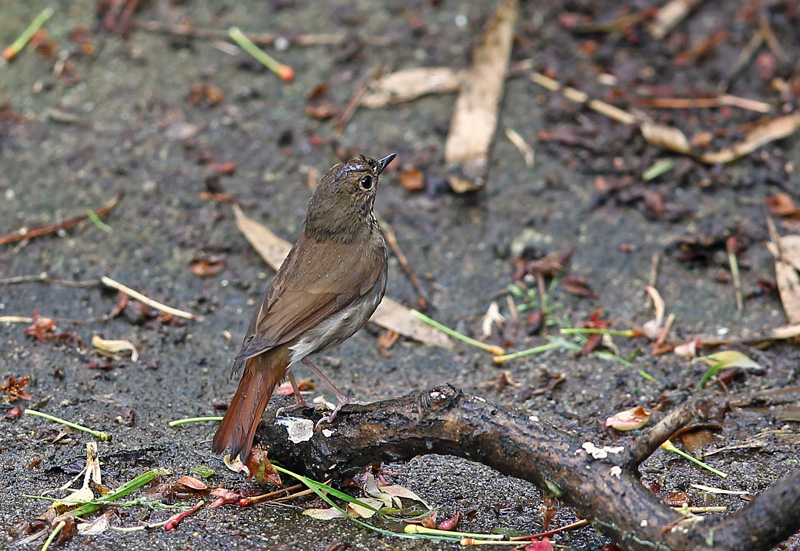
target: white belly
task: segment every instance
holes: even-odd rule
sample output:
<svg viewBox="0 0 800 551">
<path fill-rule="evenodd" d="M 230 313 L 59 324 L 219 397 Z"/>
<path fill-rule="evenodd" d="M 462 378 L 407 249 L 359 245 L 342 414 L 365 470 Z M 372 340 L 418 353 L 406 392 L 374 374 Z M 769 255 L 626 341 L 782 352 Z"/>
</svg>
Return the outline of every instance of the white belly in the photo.
<svg viewBox="0 0 800 551">
<path fill-rule="evenodd" d="M 340 312 L 326 319 L 304 333 L 303 337 L 296 344 L 291 347 L 290 368 L 308 355 L 315 354 L 336 346 L 343 342 L 364 326 L 375 310 L 383 297 L 386 283 L 385 272 L 373 289 Z"/>
</svg>

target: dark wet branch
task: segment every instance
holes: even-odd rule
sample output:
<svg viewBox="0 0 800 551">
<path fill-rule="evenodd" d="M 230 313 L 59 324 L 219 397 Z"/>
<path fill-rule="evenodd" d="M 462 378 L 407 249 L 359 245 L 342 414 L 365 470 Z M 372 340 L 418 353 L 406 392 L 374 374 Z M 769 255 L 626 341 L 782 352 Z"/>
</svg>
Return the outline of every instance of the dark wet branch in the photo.
<svg viewBox="0 0 800 551">
<path fill-rule="evenodd" d="M 695 420 L 702 418 L 702 414 L 698 407 L 702 402 L 698 400 L 690 400 L 668 414 L 655 425 L 646 431 L 629 446 L 626 452 L 629 459 L 628 464 L 629 468 L 635 468 L 648 458 L 667 440 L 678 431 Z"/>
<path fill-rule="evenodd" d="M 493 405 L 478 397 L 466 395 L 448 386 L 364 406 L 351 406 L 342 410 L 334 424 L 289 441 L 286 423 L 267 425 L 260 433 L 269 446 L 270 458 L 321 480 L 332 472 L 344 475 L 376 462 L 405 461 L 419 455 L 436 454 L 457 456 L 485 464 L 504 474 L 527 480 L 539 486 L 545 493 L 557 495 L 579 515 L 591 521 L 598 530 L 629 550 L 675 549 L 685 551 L 707 549 L 707 542 L 713 541 L 715 550 L 722 551 L 746 548 L 750 551 L 767 550 L 800 527 L 796 512 L 800 507 L 800 471 L 758 497 L 744 509 L 726 517 L 687 520 L 660 500 L 640 483 L 636 469 L 629 460 L 655 448 L 653 443 L 681 422 L 694 419 L 695 407 L 667 417 L 651 433 L 651 438 L 637 441 L 636 453 L 610 453 L 605 459 L 596 459 L 585 451 L 581 442 L 557 429 L 525 416 Z"/>
</svg>

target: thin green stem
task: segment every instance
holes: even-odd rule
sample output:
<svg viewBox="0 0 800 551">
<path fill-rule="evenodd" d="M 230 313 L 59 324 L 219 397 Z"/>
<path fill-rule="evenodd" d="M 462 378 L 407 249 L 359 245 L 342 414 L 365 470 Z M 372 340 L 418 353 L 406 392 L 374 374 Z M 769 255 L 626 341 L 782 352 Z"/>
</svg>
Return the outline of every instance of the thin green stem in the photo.
<svg viewBox="0 0 800 551">
<path fill-rule="evenodd" d="M 504 354 L 505 350 L 501 347 L 494 345 L 490 345 L 464 335 L 438 322 L 418 311 L 412 309 L 410 311 L 412 315 L 427 324 L 435 328 L 456 339 L 478 348 L 489 352 L 496 356 Z"/>
<path fill-rule="evenodd" d="M 701 461 L 689 454 L 675 447 L 670 440 L 666 440 L 661 446 L 665 450 L 673 452 L 687 459 L 717 475 L 723 478 L 727 478 L 727 474 L 712 467 Z"/>
<path fill-rule="evenodd" d="M 187 418 L 175 420 L 168 423 L 169 426 L 172 427 L 178 426 L 184 424 L 192 423 L 209 422 L 221 422 L 224 418 L 221 416 L 211 416 L 207 417 L 203 417 Z"/>
<path fill-rule="evenodd" d="M 658 161 L 645 170 L 642 176 L 644 181 L 650 181 L 662 175 L 672 169 L 674 165 L 673 159 L 667 158 Z"/>
<path fill-rule="evenodd" d="M 170 474 L 170 472 L 163 469 L 151 469 L 120 486 L 114 491 L 99 498 L 92 503 L 85 504 L 70 512 L 75 516 L 80 516 L 92 513 L 107 503 L 113 502 L 122 497 L 149 483 L 157 477 Z"/>
<path fill-rule="evenodd" d="M 504 538 L 505 536 L 498 534 L 469 533 L 454 531 L 440 530 L 431 528 L 427 528 L 423 526 L 415 524 L 408 524 L 404 529 L 404 533 L 415 534 L 425 534 L 457 537 L 462 538 L 467 537 L 477 539 L 495 540 Z"/>
<path fill-rule="evenodd" d="M 2 57 L 8 61 L 14 58 L 27 44 L 38 30 L 51 18 L 54 13 L 54 9 L 50 6 L 42 10 L 42 11 L 14 42 L 3 51 Z"/>
<path fill-rule="evenodd" d="M 301 475 L 297 474 L 279 466 L 273 464 L 273 467 L 279 472 L 285 474 L 294 478 L 305 485 L 331 506 L 347 517 L 347 518 L 363 527 L 376 532 L 401 538 L 416 539 L 432 539 L 442 541 L 460 541 L 456 537 L 437 536 L 422 534 L 408 534 L 400 533 L 376 527 L 355 518 L 351 515 L 343 508 L 334 502 L 328 495 L 329 493 L 346 500 L 357 503 L 369 509 L 374 509 L 374 508 L 340 491 Z"/>
<path fill-rule="evenodd" d="M 642 335 L 641 332 L 634 330 L 616 330 L 592 328 L 561 328 L 560 333 L 564 335 L 587 334 L 599 334 L 612 336 L 629 337 L 637 337 Z"/>
<path fill-rule="evenodd" d="M 561 345 L 551 342 L 540 346 L 504 355 L 497 355 L 493 358 L 493 362 L 497 364 L 502 364 L 508 361 L 531 355 L 538 354 L 558 347 Z"/>
<path fill-rule="evenodd" d="M 101 431 L 97 431 L 68 421 L 45 413 L 30 409 L 26 409 L 25 412 L 27 414 L 41 417 L 57 423 L 63 424 L 77 430 L 89 433 L 103 441 L 110 441 L 113 437 L 109 434 Z"/>
<path fill-rule="evenodd" d="M 87 210 L 86 214 L 88 218 L 95 226 L 101 230 L 106 233 L 112 233 L 113 229 L 109 225 L 105 224 L 95 212 L 91 210 Z"/>
<path fill-rule="evenodd" d="M 254 43 L 237 27 L 230 27 L 228 33 L 232 40 L 246 52 L 270 70 L 277 74 L 280 78 L 286 82 L 293 80 L 294 76 L 294 71 L 288 66 L 279 62 L 262 50 Z"/>
<path fill-rule="evenodd" d="M 47 551 L 50 545 L 66 524 L 66 522 L 62 520 L 55 528 L 48 537 L 42 546 L 41 551 Z"/>
</svg>

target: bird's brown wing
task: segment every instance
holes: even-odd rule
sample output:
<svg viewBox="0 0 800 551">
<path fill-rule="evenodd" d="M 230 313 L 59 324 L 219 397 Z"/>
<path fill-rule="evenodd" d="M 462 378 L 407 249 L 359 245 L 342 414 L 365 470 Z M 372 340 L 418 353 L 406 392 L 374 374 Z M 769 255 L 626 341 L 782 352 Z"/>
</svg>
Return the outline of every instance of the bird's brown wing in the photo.
<svg viewBox="0 0 800 551">
<path fill-rule="evenodd" d="M 354 261 L 351 255 L 343 256 L 344 248 L 353 244 L 344 244 L 331 240 L 321 241 L 302 235 L 295 244 L 262 298 L 252 320 L 241 350 L 237 356 L 233 368 L 233 374 L 237 373 L 245 360 L 298 337 L 304 332 L 330 316 L 340 311 L 373 288 L 383 269 L 383 258 L 386 250 L 382 247 L 365 247 Z M 297 253 L 302 243 L 302 254 Z"/>
</svg>

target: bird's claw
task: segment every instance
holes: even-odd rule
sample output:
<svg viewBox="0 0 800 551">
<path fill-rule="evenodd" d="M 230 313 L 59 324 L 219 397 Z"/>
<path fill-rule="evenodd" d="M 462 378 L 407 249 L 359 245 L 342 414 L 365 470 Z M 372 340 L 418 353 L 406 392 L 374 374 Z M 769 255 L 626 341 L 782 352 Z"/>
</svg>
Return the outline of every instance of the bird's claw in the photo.
<svg viewBox="0 0 800 551">
<path fill-rule="evenodd" d="M 314 405 L 303 399 L 302 401 L 298 401 L 294 404 L 286 406 L 279 408 L 276 412 L 276 418 L 286 413 L 300 409 L 313 409 L 316 407 Z"/>
<path fill-rule="evenodd" d="M 330 414 L 322 417 L 315 425 L 315 429 L 319 428 L 320 425 L 324 424 L 328 424 L 332 422 L 335 418 L 344 405 L 368 405 L 370 402 L 363 401 L 346 398 L 346 399 L 338 401 L 338 403 Z"/>
</svg>

